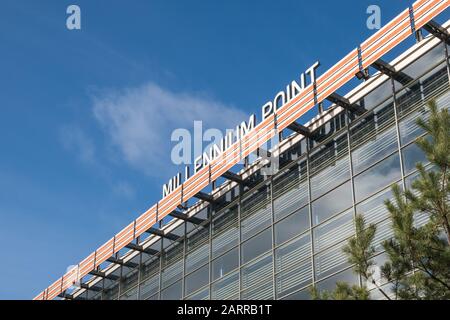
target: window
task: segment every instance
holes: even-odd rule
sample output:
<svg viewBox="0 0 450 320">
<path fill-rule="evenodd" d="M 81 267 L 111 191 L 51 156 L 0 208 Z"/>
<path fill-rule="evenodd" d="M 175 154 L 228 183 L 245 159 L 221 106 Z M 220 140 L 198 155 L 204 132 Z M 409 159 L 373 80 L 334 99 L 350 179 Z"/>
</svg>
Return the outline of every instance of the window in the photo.
<svg viewBox="0 0 450 320">
<path fill-rule="evenodd" d="M 398 152 L 364 172 L 355 177 L 354 181 L 355 187 L 355 193 L 356 201 L 359 201 L 365 198 L 375 192 L 381 188 L 385 187 L 398 180 L 401 176 L 400 164 Z"/>
<path fill-rule="evenodd" d="M 282 243 L 306 231 L 310 227 L 309 210 L 308 205 L 279 222 L 275 226 L 275 242 L 277 245 Z"/>
<path fill-rule="evenodd" d="M 415 143 L 414 143 L 402 149 L 403 157 L 404 171 L 406 175 L 416 170 L 416 165 L 419 163 L 425 164 L 429 163 L 424 153 L 420 147 Z"/>
<path fill-rule="evenodd" d="M 271 254 L 269 254 L 241 268 L 241 272 L 242 286 L 244 289 L 252 286 L 260 282 L 264 282 L 266 283 L 272 279 L 273 265 L 273 258 Z"/>
<path fill-rule="evenodd" d="M 276 282 L 277 298 L 283 297 L 304 287 L 312 283 L 312 259 L 308 257 L 308 259 L 297 263 L 289 269 L 276 275 Z"/>
<path fill-rule="evenodd" d="M 346 242 L 342 242 L 334 246 L 321 252 L 314 257 L 316 279 L 321 279 L 345 268 L 349 266 L 348 262 L 347 257 L 343 251 L 343 248 L 346 244 Z"/>
<path fill-rule="evenodd" d="M 239 293 L 239 275 L 238 271 L 233 273 L 212 284 L 211 293 L 211 298 L 215 300 L 222 300 L 227 299 L 233 297 Z"/>
<path fill-rule="evenodd" d="M 216 259 L 212 262 L 213 281 L 221 278 L 237 268 L 239 264 L 239 260 L 238 249 L 236 248 Z"/>
<path fill-rule="evenodd" d="M 354 234 L 353 215 L 353 211 L 351 210 L 337 216 L 333 218 L 325 223 L 319 226 L 314 229 L 314 251 L 317 252 L 321 251 L 333 245 L 338 242 L 342 241 L 348 238 Z"/>
<path fill-rule="evenodd" d="M 152 296 L 158 293 L 159 287 L 160 276 L 159 273 L 152 276 L 141 283 L 140 290 L 140 299 L 142 300 L 146 300 L 150 298 Z"/>
<path fill-rule="evenodd" d="M 350 170 L 348 156 L 348 143 L 347 136 L 344 135 L 323 146 L 320 150 L 313 152 L 310 159 L 311 189 L 312 199 L 316 198 L 323 194 L 328 192 L 341 183 L 350 178 Z"/>
<path fill-rule="evenodd" d="M 253 238 L 242 244 L 241 254 L 242 264 L 243 264 L 251 260 L 264 253 L 272 248 L 272 240 L 271 227 Z"/>
<path fill-rule="evenodd" d="M 201 227 L 195 231 L 190 234 L 187 239 L 186 258 L 186 274 L 194 270 L 203 265 L 209 261 L 209 225 L 204 226 L 206 227 Z"/>
<path fill-rule="evenodd" d="M 208 284 L 209 282 L 209 265 L 205 265 L 205 266 L 194 272 L 186 276 L 185 281 L 185 294 L 188 295 L 193 292 Z"/>
<path fill-rule="evenodd" d="M 334 190 L 326 194 L 312 203 L 312 212 L 313 224 L 316 225 L 322 222 L 332 216 L 350 207 L 352 205 L 351 186 L 349 181 Z"/>
<path fill-rule="evenodd" d="M 359 102 L 368 110 L 372 109 L 393 95 L 392 89 L 392 85 L 390 80 L 387 80 L 382 84 L 365 96 L 364 95 L 363 101 Z"/>
<path fill-rule="evenodd" d="M 212 233 L 212 253 L 213 257 L 216 257 L 236 246 L 237 246 L 239 238 L 238 217 L 238 207 L 233 205 L 229 208 L 219 213 L 213 218 Z"/>
<path fill-rule="evenodd" d="M 205 300 L 209 299 L 209 288 L 207 288 L 194 294 L 186 298 L 188 300 Z"/>
<path fill-rule="evenodd" d="M 309 234 L 305 235 L 292 241 L 276 249 L 275 254 L 275 267 L 276 275 L 277 297 L 283 296 L 293 292 L 309 284 L 312 280 L 311 240 L 311 238 Z"/>
<path fill-rule="evenodd" d="M 161 292 L 161 300 L 180 300 L 182 297 L 182 285 L 181 281 L 178 281 L 178 282 L 169 287 L 165 289 Z"/>
<path fill-rule="evenodd" d="M 342 272 L 322 281 L 317 284 L 317 289 L 320 291 L 333 291 L 336 287 L 336 283 L 339 282 L 344 282 L 350 285 L 350 286 L 359 284 L 359 279 L 357 275 L 350 269 L 349 269 Z"/>
<path fill-rule="evenodd" d="M 245 300 L 268 300 L 273 299 L 273 282 L 271 279 L 270 281 L 266 281 L 258 285 L 242 291 L 242 299 Z"/>
<path fill-rule="evenodd" d="M 179 244 L 175 243 L 176 244 L 166 250 L 163 256 L 162 284 L 162 287 L 166 287 L 178 280 L 182 277 L 183 269 L 183 243 Z"/>
<path fill-rule="evenodd" d="M 364 170 L 370 166 L 396 150 L 397 146 L 397 134 L 394 126 L 376 135 L 363 145 L 353 151 L 352 156 L 353 165 L 354 173 L 356 174 Z M 370 137 L 365 137 L 368 139 Z"/>
<path fill-rule="evenodd" d="M 242 240 L 246 240 L 255 234 L 271 224 L 272 219 L 271 210 L 270 191 L 269 187 L 265 186 L 258 190 L 253 192 L 249 195 L 242 201 L 241 214 L 241 232 Z"/>
<path fill-rule="evenodd" d="M 128 291 L 122 295 L 121 294 L 120 300 L 137 300 L 137 287 L 134 288 Z"/>
<path fill-rule="evenodd" d="M 274 178 L 273 185 L 273 195 L 274 214 L 276 220 L 280 219 L 293 212 L 308 202 L 308 185 L 306 181 L 306 162 L 304 162 L 299 166 L 297 165 L 288 169 L 288 170 L 281 175 Z"/>
<path fill-rule="evenodd" d="M 364 216 L 366 224 L 377 223 L 389 217 L 389 213 L 384 203 L 387 200 L 392 199 L 393 195 L 390 187 L 378 194 L 361 203 L 356 206 L 356 210 L 357 214 L 360 214 Z"/>
</svg>

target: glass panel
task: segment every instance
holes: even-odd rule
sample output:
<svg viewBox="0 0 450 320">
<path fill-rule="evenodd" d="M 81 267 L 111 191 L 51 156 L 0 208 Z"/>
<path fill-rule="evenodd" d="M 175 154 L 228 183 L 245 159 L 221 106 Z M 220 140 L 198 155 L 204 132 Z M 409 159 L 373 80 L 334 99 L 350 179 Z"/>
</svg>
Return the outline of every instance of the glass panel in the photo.
<svg viewBox="0 0 450 320">
<path fill-rule="evenodd" d="M 253 235 L 262 230 L 266 227 L 270 225 L 272 220 L 271 211 L 270 190 L 266 185 L 259 190 L 251 192 L 251 194 L 247 195 L 245 200 L 242 201 L 241 214 L 241 232 L 242 240 L 248 239 Z"/>
<path fill-rule="evenodd" d="M 241 254 L 242 264 L 243 264 L 264 253 L 272 248 L 272 237 L 271 228 L 270 228 L 253 238 L 242 244 L 241 249 Z"/>
<path fill-rule="evenodd" d="M 105 279 L 104 282 L 103 300 L 114 300 L 118 299 L 119 287 L 119 282 L 120 281 L 116 280 Z M 111 273 L 114 276 L 120 277 L 121 272 L 121 268 L 118 268 Z"/>
<path fill-rule="evenodd" d="M 411 77 L 416 78 L 420 76 L 426 72 L 432 67 L 439 63 L 441 61 L 445 59 L 445 54 L 444 47 L 442 43 L 435 47 L 405 68 L 402 71 Z"/>
<path fill-rule="evenodd" d="M 238 271 L 237 271 L 222 279 L 216 282 L 212 285 L 211 294 L 211 299 L 217 300 L 226 299 L 235 295 L 239 292 L 239 275 Z"/>
<path fill-rule="evenodd" d="M 154 295 L 158 292 L 159 288 L 159 284 L 160 278 L 159 274 L 157 274 L 153 276 L 142 282 L 140 289 L 140 298 L 141 300 L 145 300 Z"/>
<path fill-rule="evenodd" d="M 178 282 L 171 286 L 165 289 L 161 292 L 161 300 L 180 300 L 182 297 L 182 285 L 181 281 L 178 281 Z"/>
<path fill-rule="evenodd" d="M 347 136 L 345 135 L 321 147 L 319 151 L 314 151 L 311 157 L 310 163 L 311 181 L 311 193 L 313 199 L 329 191 L 350 177 L 350 170 L 348 158 L 348 143 Z"/>
<path fill-rule="evenodd" d="M 312 282 L 312 259 L 308 257 L 308 259 L 300 262 L 296 262 L 292 267 L 285 270 L 277 274 L 276 276 L 277 298 L 287 295 L 308 285 Z"/>
<path fill-rule="evenodd" d="M 311 298 L 309 291 L 310 293 L 310 288 L 307 288 L 300 291 L 286 297 L 283 297 L 282 300 L 310 300 Z"/>
<path fill-rule="evenodd" d="M 274 178 L 273 185 L 273 193 L 274 201 L 273 200 L 275 220 L 277 220 L 293 212 L 308 202 L 308 187 L 306 179 L 306 162 L 304 162 L 299 166 L 294 166 L 281 175 Z"/>
<path fill-rule="evenodd" d="M 135 264 L 135 267 L 132 268 L 127 266 L 122 266 L 122 276 L 120 282 L 120 290 L 121 292 L 125 292 L 136 285 L 138 281 L 139 272 L 140 254 L 139 254 L 133 258 L 129 261 L 131 264 Z"/>
<path fill-rule="evenodd" d="M 339 282 L 344 282 L 350 285 L 350 286 L 355 285 L 359 285 L 359 280 L 357 275 L 350 269 L 349 269 L 342 272 L 322 281 L 317 284 L 317 289 L 320 291 L 331 291 L 335 289 L 336 287 L 336 283 Z"/>
<path fill-rule="evenodd" d="M 391 80 L 387 80 L 368 94 L 367 95 L 363 97 L 363 101 L 360 102 L 362 106 L 368 110 L 369 110 L 377 106 L 387 99 L 391 96 L 393 95 L 392 89 L 392 85 Z"/>
<path fill-rule="evenodd" d="M 284 245 L 280 247 L 275 250 L 276 273 L 283 273 L 289 270 L 295 269 L 298 263 L 299 262 L 311 257 L 311 238 L 309 233 L 299 238 L 295 239 Z"/>
<path fill-rule="evenodd" d="M 378 194 L 361 203 L 356 206 L 356 210 L 357 214 L 361 214 L 364 216 L 366 224 L 377 223 L 389 217 L 389 213 L 384 203 L 387 200 L 392 199 L 393 195 L 390 187 Z"/>
<path fill-rule="evenodd" d="M 269 281 L 265 281 L 264 283 L 242 291 L 242 299 L 247 300 L 269 300 L 273 299 L 273 281 L 271 280 Z"/>
<path fill-rule="evenodd" d="M 316 255 L 314 259 L 315 265 L 315 274 L 317 279 L 321 279 L 332 274 L 349 266 L 347 259 L 347 257 L 342 250 L 346 243 L 347 242 L 342 242 L 337 245 L 321 252 L 320 254 Z"/>
<path fill-rule="evenodd" d="M 414 140 L 425 132 L 416 124 L 417 119 L 420 118 L 424 119 L 428 119 L 430 113 L 422 106 L 420 109 L 410 114 L 399 122 L 400 137 L 403 146 Z"/>
<path fill-rule="evenodd" d="M 162 284 L 163 288 L 168 286 L 178 280 L 182 277 L 183 269 L 183 243 L 179 244 L 176 243 L 175 245 L 167 249 L 163 256 Z"/>
<path fill-rule="evenodd" d="M 390 219 L 386 219 L 376 225 L 376 231 L 372 244 L 375 248 L 377 252 L 379 252 L 383 251 L 383 248 L 382 243 L 386 240 L 388 240 L 393 237 L 393 233 L 391 220 Z"/>
<path fill-rule="evenodd" d="M 136 287 L 128 291 L 122 295 L 121 294 L 120 300 L 137 300 L 137 294 L 138 288 Z"/>
<path fill-rule="evenodd" d="M 302 233 L 307 230 L 310 226 L 309 217 L 309 210 L 308 206 L 307 206 L 279 222 L 275 226 L 275 241 L 277 245 L 282 243 Z"/>
<path fill-rule="evenodd" d="M 341 186 L 323 196 L 312 203 L 312 212 L 313 224 L 316 225 L 322 222 L 332 216 L 350 207 L 352 205 L 351 186 L 349 181 Z"/>
<path fill-rule="evenodd" d="M 342 214 L 315 228 L 313 232 L 314 236 L 314 249 L 315 253 L 323 250 L 333 245 L 338 242 L 342 241 L 348 238 L 354 234 L 353 215 L 353 211 L 351 210 Z"/>
<path fill-rule="evenodd" d="M 149 258 L 141 264 L 141 278 L 144 279 L 149 277 L 160 272 L 160 258 L 158 257 L 149 256 Z M 143 254 L 143 259 L 144 261 L 144 256 L 147 254 Z"/>
<path fill-rule="evenodd" d="M 382 188 L 387 186 L 401 178 L 401 173 L 398 153 L 397 153 L 379 163 L 373 167 L 355 177 L 354 181 L 355 187 L 355 193 L 356 201 L 362 200 L 373 193 Z"/>
<path fill-rule="evenodd" d="M 416 170 L 416 166 L 418 163 L 422 163 L 424 165 L 428 164 L 428 161 L 424 153 L 420 147 L 415 143 L 414 143 L 402 149 L 405 175 L 406 175 Z"/>
<path fill-rule="evenodd" d="M 212 254 L 214 258 L 234 247 L 238 244 L 239 237 L 238 218 L 238 206 L 232 206 L 232 207 L 218 214 L 213 220 L 212 233 Z"/>
<path fill-rule="evenodd" d="M 356 174 L 364 170 L 368 167 L 395 151 L 397 147 L 397 134 L 394 126 L 389 129 L 380 133 L 376 136 L 370 139 L 368 143 L 366 143 L 358 148 L 352 153 L 352 157 L 354 173 Z"/>
<path fill-rule="evenodd" d="M 194 294 L 188 297 L 187 296 L 187 300 L 208 300 L 209 298 L 209 288 L 207 288 Z"/>
<path fill-rule="evenodd" d="M 187 241 L 186 270 L 186 274 L 194 270 L 203 265 L 209 261 L 209 225 L 205 225 L 207 226 L 198 229 L 188 236 Z"/>
<path fill-rule="evenodd" d="M 218 258 L 213 261 L 212 264 L 213 280 L 215 280 L 221 278 L 238 267 L 239 263 L 239 258 L 238 249 L 236 248 Z"/>
<path fill-rule="evenodd" d="M 243 288 L 247 288 L 252 286 L 259 282 L 266 282 L 272 279 L 273 270 L 272 255 L 270 254 L 265 256 L 250 264 L 245 266 L 241 268 L 242 286 Z"/>
<path fill-rule="evenodd" d="M 185 281 L 185 294 L 188 295 L 193 292 L 208 284 L 209 282 L 209 264 L 186 276 Z"/>
</svg>

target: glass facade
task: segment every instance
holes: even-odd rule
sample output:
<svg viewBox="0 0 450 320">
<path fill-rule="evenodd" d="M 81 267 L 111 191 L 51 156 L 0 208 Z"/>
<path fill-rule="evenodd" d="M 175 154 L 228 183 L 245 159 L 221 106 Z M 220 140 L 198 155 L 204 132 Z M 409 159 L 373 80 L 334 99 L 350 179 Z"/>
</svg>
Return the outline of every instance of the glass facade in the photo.
<svg viewBox="0 0 450 320">
<path fill-rule="evenodd" d="M 104 279 L 95 284 L 96 290 L 86 290 L 77 298 L 92 299 L 308 299 L 308 287 L 314 284 L 320 289 L 332 289 L 338 280 L 359 284 L 363 280 L 353 273 L 342 248 L 348 239 L 354 235 L 354 218 L 357 213 L 363 214 L 368 222 L 377 224 L 375 243 L 379 257 L 383 256 L 381 242 L 392 236 L 388 212 L 382 202 L 392 197 L 390 186 L 397 183 L 402 187 L 408 186 L 416 175 L 415 163 L 427 161 L 415 143 L 416 139 L 424 134 L 415 123 L 415 119 L 427 117 L 426 102 L 434 97 L 440 107 L 446 107 L 450 100 L 448 58 L 447 48 L 440 44 L 401 71 L 415 80 L 407 83 L 389 79 L 368 94 L 359 102 L 367 111 L 358 117 L 344 111 L 315 130 L 309 138 L 305 138 L 281 156 L 279 173 L 272 176 L 261 176 L 258 172 L 248 179 L 247 183 L 228 192 L 224 197 L 227 201 L 211 204 L 199 213 L 205 221 L 200 225 L 184 222 L 172 232 L 180 236 L 178 240 L 161 238 L 151 246 L 158 254 L 140 253 L 132 260 L 136 267 L 122 265 L 113 272 L 118 280 Z M 418 224 L 425 219 L 418 216 Z"/>
</svg>

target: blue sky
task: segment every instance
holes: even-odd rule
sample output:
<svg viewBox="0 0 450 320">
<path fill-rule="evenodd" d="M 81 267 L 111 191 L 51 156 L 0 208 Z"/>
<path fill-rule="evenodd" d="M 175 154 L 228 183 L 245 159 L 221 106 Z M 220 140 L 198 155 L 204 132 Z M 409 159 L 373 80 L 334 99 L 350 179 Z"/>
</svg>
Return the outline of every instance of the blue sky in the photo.
<svg viewBox="0 0 450 320">
<path fill-rule="evenodd" d="M 2 249 L 0 268 L 0 299 L 30 299 L 63 274 L 68 266 L 77 263 L 144 211 L 161 197 L 161 185 L 179 170 L 170 163 L 170 132 L 177 127 L 191 127 L 193 120 L 204 120 L 206 126 L 219 127 L 238 124 L 252 113 L 259 113 L 259 107 L 318 59 L 321 63 L 319 75 L 375 31 L 366 29 L 366 7 L 376 3 L 382 8 L 382 24 L 387 22 L 413 1 L 291 1 L 193 0 L 189 1 L 39 0 L 3 0 L 0 9 L 0 234 Z M 66 28 L 66 7 L 74 3 L 81 7 L 82 30 L 70 31 Z"/>
</svg>

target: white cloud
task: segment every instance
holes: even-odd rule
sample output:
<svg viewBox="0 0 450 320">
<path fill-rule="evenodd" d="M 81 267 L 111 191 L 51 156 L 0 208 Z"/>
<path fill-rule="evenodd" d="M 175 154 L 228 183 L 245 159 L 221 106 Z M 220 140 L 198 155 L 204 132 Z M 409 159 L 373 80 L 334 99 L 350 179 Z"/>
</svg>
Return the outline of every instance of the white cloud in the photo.
<svg viewBox="0 0 450 320">
<path fill-rule="evenodd" d="M 111 143 L 119 152 L 125 161 L 133 167 L 151 176 L 166 176 L 171 169 L 170 152 L 173 145 L 170 139 L 173 130 L 179 128 L 191 129 L 195 120 L 203 120 L 203 130 L 210 128 L 217 128 L 222 130 L 235 127 L 239 123 L 248 118 L 247 114 L 235 108 L 206 97 L 194 94 L 174 92 L 161 87 L 153 83 L 149 83 L 139 87 L 126 89 L 119 91 L 111 91 L 95 96 L 93 108 L 95 117 L 100 123 Z"/>
</svg>

